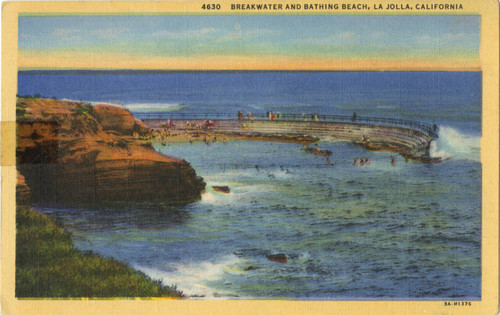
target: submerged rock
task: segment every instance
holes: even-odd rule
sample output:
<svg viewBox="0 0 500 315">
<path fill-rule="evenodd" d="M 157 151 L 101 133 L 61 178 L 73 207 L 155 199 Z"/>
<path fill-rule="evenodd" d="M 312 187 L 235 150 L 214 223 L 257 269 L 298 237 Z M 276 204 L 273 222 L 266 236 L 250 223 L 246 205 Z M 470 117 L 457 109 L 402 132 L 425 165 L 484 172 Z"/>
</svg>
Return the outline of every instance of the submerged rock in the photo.
<svg viewBox="0 0 500 315">
<path fill-rule="evenodd" d="M 271 261 L 282 263 L 287 263 L 287 256 L 285 254 L 281 253 L 277 254 L 271 254 L 267 256 L 267 259 Z"/>
</svg>

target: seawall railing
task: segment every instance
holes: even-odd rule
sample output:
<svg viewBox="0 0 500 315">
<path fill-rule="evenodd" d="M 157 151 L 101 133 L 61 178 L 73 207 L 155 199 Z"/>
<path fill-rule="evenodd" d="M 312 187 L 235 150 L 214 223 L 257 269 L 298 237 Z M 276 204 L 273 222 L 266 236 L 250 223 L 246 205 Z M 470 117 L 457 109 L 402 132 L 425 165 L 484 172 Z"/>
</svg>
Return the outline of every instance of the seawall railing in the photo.
<svg viewBox="0 0 500 315">
<path fill-rule="evenodd" d="M 437 130 L 437 126 L 411 120 L 379 117 L 340 115 L 332 115 L 314 114 L 314 116 L 310 114 L 292 114 L 287 113 L 279 115 L 279 119 L 275 113 L 275 121 L 312 122 L 352 123 L 355 124 L 370 124 L 407 127 L 408 128 L 418 130 L 427 134 L 434 139 L 438 137 Z M 144 120 L 234 120 L 241 120 L 237 114 L 221 113 L 193 113 L 171 112 L 131 112 L 137 119 Z M 244 120 L 270 121 L 270 119 L 267 113 L 254 113 L 252 119 L 245 115 L 243 116 Z"/>
</svg>

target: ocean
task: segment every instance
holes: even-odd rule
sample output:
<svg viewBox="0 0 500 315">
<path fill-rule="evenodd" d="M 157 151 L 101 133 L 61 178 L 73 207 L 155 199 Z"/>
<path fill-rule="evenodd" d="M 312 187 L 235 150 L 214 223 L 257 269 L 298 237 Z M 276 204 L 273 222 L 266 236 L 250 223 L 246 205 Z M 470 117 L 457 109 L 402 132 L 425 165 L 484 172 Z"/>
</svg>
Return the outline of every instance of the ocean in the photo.
<svg viewBox="0 0 500 315">
<path fill-rule="evenodd" d="M 18 95 L 42 94 L 43 96 L 121 105 L 135 113 L 157 111 L 200 113 L 234 113 L 238 111 L 337 114 L 411 119 L 439 126 L 439 138 L 431 143 L 431 155 L 445 158 L 442 163 L 429 165 L 408 161 L 396 155 L 396 167 L 390 164 L 390 152 L 369 152 L 352 144 L 321 141 L 321 148 L 333 151 L 331 166 L 323 158 L 304 152 L 300 144 L 245 141 L 218 142 L 208 146 L 202 143 L 154 144 L 155 149 L 162 153 L 186 159 L 207 182 L 207 191 L 199 202 L 156 210 L 149 209 L 107 210 L 38 208 L 43 212 L 60 220 L 71 233 L 75 247 L 119 260 L 167 284 L 175 284 L 189 297 L 207 299 L 396 300 L 481 299 L 481 171 L 480 154 L 482 85 L 480 72 L 145 72 L 123 71 L 30 71 L 18 73 Z M 285 264 L 268 260 L 267 255 L 284 253 L 289 261 Z M 352 166 L 355 157 L 370 157 L 370 166 Z M 227 185 L 232 188 L 229 195 L 216 192 L 210 186 Z"/>
</svg>

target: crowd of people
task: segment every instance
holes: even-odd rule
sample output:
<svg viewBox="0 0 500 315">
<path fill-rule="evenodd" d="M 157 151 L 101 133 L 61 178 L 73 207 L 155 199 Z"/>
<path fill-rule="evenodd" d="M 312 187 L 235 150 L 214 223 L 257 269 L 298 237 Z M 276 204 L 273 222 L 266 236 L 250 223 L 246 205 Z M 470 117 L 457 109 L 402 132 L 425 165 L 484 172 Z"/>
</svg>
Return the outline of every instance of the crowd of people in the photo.
<svg viewBox="0 0 500 315">
<path fill-rule="evenodd" d="M 267 119 L 271 121 L 280 120 L 283 118 L 281 112 L 267 111 L 266 114 Z M 309 114 L 303 113 L 302 116 L 303 117 L 303 121 L 316 121 L 320 121 L 320 117 L 317 113 L 313 113 Z M 245 120 L 245 115 L 243 111 L 238 111 L 237 116 L 238 120 Z M 255 118 L 253 113 L 252 112 L 248 112 L 246 116 L 248 120 L 254 120 Z M 356 122 L 358 118 L 357 114 L 354 112 L 352 116 L 352 122 Z"/>
<path fill-rule="evenodd" d="M 370 164 L 370 158 L 368 157 L 359 157 L 361 158 L 356 157 L 355 159 L 354 157 L 354 161 L 353 165 L 356 166 L 369 166 Z"/>
<path fill-rule="evenodd" d="M 282 118 L 281 113 L 281 112 L 274 113 L 273 111 L 269 111 L 266 113 L 267 115 L 268 120 L 274 121 L 275 120 L 280 120 Z"/>
<path fill-rule="evenodd" d="M 220 141 L 227 145 L 227 138 L 218 139 L 216 135 L 211 135 L 208 128 L 216 125 L 210 120 L 206 120 L 203 122 L 194 122 L 186 121 L 184 124 L 184 130 L 205 131 L 209 131 L 201 140 L 208 146 L 219 141 Z M 165 124 L 161 125 L 162 129 L 150 131 L 147 137 L 148 140 L 155 140 L 163 143 L 167 141 L 167 138 L 177 134 L 171 132 L 175 126 L 169 118 Z M 353 166 L 369 166 L 371 162 L 370 157 L 356 157 L 353 162 Z M 281 112 L 275 112 L 269 111 L 266 113 L 268 120 L 278 120 L 282 118 Z M 315 113 L 309 114 L 303 114 L 304 120 L 306 122 L 310 116 L 311 121 L 319 121 L 319 116 Z M 245 120 L 245 115 L 243 111 L 238 111 L 238 120 Z M 363 135 L 360 143 L 366 143 L 370 141 L 370 139 L 367 135 Z M 254 115 L 250 111 L 246 115 L 247 120 L 254 120 Z M 396 166 L 396 158 L 391 155 L 390 158 L 390 162 L 392 166 Z M 328 155 L 326 158 L 326 164 L 330 165 L 332 163 Z M 318 144 L 316 143 L 314 148 L 316 151 L 320 151 Z M 351 120 L 355 121 L 357 117 L 355 112 Z M 193 144 L 194 140 L 189 137 L 189 143 Z"/>
<path fill-rule="evenodd" d="M 268 111 L 267 110 L 266 115 L 267 120 L 274 121 L 283 119 L 283 114 L 282 116 L 281 112 Z M 303 116 L 303 120 L 307 122 L 310 118 L 311 121 L 320 121 L 319 115 L 317 113 L 313 113 L 311 114 L 302 114 Z M 240 120 L 245 120 L 245 115 L 243 111 L 238 111 L 237 115 L 237 119 Z M 246 119 L 250 120 L 254 120 L 255 118 L 253 113 L 249 111 L 246 115 Z"/>
<path fill-rule="evenodd" d="M 157 130 L 153 130 L 148 133 L 147 140 L 152 140 L 164 143 L 165 142 L 166 142 L 168 138 L 174 135 L 174 134 L 170 129 L 166 128 L 164 128 Z"/>
<path fill-rule="evenodd" d="M 222 141 L 225 146 L 228 143 L 226 138 L 219 139 L 218 140 L 217 135 L 213 135 L 209 133 L 210 134 L 205 135 L 202 140 L 207 146 L 211 146 L 210 145 L 217 142 L 218 141 Z M 189 141 L 191 145 L 193 142 L 193 140 L 191 139 Z"/>
</svg>

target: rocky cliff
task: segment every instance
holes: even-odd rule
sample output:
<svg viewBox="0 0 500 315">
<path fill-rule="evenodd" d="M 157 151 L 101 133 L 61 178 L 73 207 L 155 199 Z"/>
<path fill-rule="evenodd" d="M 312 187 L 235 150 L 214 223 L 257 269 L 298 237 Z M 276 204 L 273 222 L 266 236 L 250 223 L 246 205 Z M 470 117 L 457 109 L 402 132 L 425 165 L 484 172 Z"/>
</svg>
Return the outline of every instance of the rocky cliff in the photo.
<svg viewBox="0 0 500 315">
<path fill-rule="evenodd" d="M 17 102 L 17 166 L 30 191 L 31 201 L 59 205 L 83 205 L 87 207 L 106 205 L 143 203 L 153 205 L 161 203 L 186 202 L 198 199 L 204 190 L 205 184 L 187 161 L 177 158 L 163 155 L 155 151 L 149 143 L 134 139 L 132 135 L 148 132 L 147 128 L 138 121 L 125 109 L 106 105 L 92 106 L 86 103 L 43 99 L 25 99 L 19 98 Z M 21 201 L 23 190 L 18 190 L 18 197 Z"/>
</svg>

